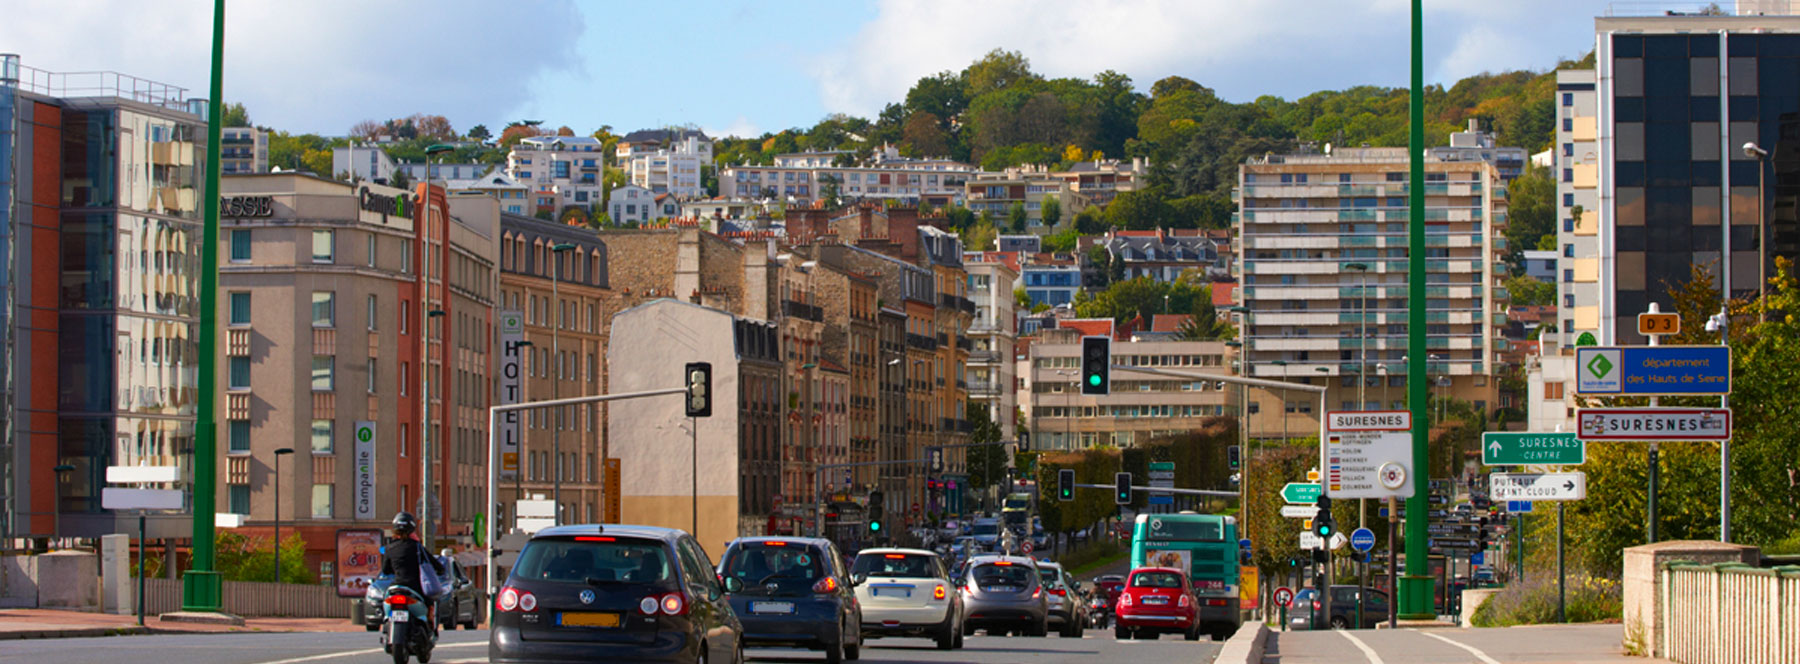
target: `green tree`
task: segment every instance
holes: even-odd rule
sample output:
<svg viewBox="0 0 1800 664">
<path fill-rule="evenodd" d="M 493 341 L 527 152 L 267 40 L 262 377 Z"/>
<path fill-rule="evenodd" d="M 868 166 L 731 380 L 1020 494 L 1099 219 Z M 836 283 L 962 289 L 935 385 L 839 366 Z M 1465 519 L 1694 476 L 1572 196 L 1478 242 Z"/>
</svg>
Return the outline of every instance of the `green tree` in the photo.
<svg viewBox="0 0 1800 664">
<path fill-rule="evenodd" d="M 226 127 L 249 127 L 253 126 L 250 118 L 244 105 L 240 103 L 225 103 L 222 120 L 222 125 Z"/>
<path fill-rule="evenodd" d="M 1015 304 L 1018 309 L 1029 309 L 1031 306 L 1031 300 L 1027 291 L 1024 287 L 1020 286 L 1014 289 Z"/>
<path fill-rule="evenodd" d="M 1043 237 L 1041 243 L 1042 248 L 1045 252 L 1064 253 L 1075 251 L 1080 235 L 1074 228 L 1070 227 Z"/>
<path fill-rule="evenodd" d="M 840 206 L 840 185 L 836 176 L 827 174 L 819 176 L 820 188 L 820 196 L 828 209 L 834 209 Z"/>
<path fill-rule="evenodd" d="M 467 136 L 472 139 L 480 141 L 484 141 L 492 137 L 491 132 L 486 128 L 484 124 L 477 124 L 469 129 Z"/>
<path fill-rule="evenodd" d="M 1022 202 L 1015 202 L 1009 207 L 1008 214 L 1009 230 L 1015 233 L 1024 233 L 1028 220 L 1028 214 Z"/>
<path fill-rule="evenodd" d="M 396 169 L 392 174 L 387 184 L 389 186 L 401 189 L 409 189 L 412 184 L 410 177 L 405 170 Z"/>
<path fill-rule="evenodd" d="M 1003 90 L 1023 82 L 1037 80 L 1038 76 L 1031 71 L 1029 60 L 1019 52 L 996 48 L 965 69 L 961 77 L 965 84 L 966 97 L 972 100 L 988 93 Z"/>
<path fill-rule="evenodd" d="M 970 251 L 994 251 L 998 232 L 991 223 L 983 221 L 966 228 L 962 233 L 963 245 Z"/>
<path fill-rule="evenodd" d="M 1164 190 L 1157 188 L 1143 190 L 1122 192 L 1106 207 L 1105 214 L 1106 221 L 1112 228 L 1122 230 L 1148 230 L 1167 225 L 1172 215 L 1172 211 L 1166 200 Z"/>
<path fill-rule="evenodd" d="M 1554 302 L 1557 291 L 1555 284 L 1524 275 L 1508 277 L 1504 283 L 1513 305 L 1548 305 Z"/>
<path fill-rule="evenodd" d="M 226 581 L 277 582 L 274 559 L 274 548 L 267 540 L 251 538 L 222 529 L 215 534 L 216 568 Z M 293 533 L 281 542 L 282 553 L 280 583 L 315 585 L 319 583 L 319 577 L 307 567 L 305 560 L 305 541 L 299 533 Z"/>
<path fill-rule="evenodd" d="M 987 487 L 1003 483 L 1006 478 L 1006 446 L 1000 445 L 968 447 L 967 468 L 972 487 Z M 999 424 L 993 421 L 985 405 L 971 401 L 967 403 L 965 415 L 972 427 L 968 443 L 985 443 L 1001 441 L 1002 430 Z"/>
<path fill-rule="evenodd" d="M 1054 230 L 1061 219 L 1061 206 L 1058 198 L 1053 196 L 1048 196 L 1042 199 L 1040 212 L 1042 219 L 1042 223 L 1047 230 Z"/>
<path fill-rule="evenodd" d="M 1539 248 L 1542 237 L 1549 236 L 1551 249 L 1555 247 L 1555 211 L 1556 185 L 1546 168 L 1534 165 L 1528 167 L 1507 188 L 1508 223 L 1504 231 L 1507 244 L 1507 259 L 1515 274 L 1523 274 L 1522 252 L 1527 249 Z"/>
</svg>

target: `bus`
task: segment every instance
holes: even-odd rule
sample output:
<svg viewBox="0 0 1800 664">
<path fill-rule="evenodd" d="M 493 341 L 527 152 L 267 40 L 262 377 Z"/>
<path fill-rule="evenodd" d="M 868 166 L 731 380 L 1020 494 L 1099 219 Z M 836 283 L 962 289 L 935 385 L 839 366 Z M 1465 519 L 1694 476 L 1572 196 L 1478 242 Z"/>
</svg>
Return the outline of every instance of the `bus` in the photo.
<svg viewBox="0 0 1800 664">
<path fill-rule="evenodd" d="M 1006 528 L 1014 532 L 1021 540 L 1032 536 L 1035 513 L 1035 493 L 1016 492 L 1008 495 L 1004 498 L 1001 513 L 1001 521 Z"/>
<path fill-rule="evenodd" d="M 1242 623 L 1239 595 L 1239 544 L 1235 517 L 1203 514 L 1139 514 L 1132 525 L 1131 567 L 1169 567 L 1187 571 L 1193 587 L 1202 628 L 1218 640 L 1229 638 Z"/>
</svg>

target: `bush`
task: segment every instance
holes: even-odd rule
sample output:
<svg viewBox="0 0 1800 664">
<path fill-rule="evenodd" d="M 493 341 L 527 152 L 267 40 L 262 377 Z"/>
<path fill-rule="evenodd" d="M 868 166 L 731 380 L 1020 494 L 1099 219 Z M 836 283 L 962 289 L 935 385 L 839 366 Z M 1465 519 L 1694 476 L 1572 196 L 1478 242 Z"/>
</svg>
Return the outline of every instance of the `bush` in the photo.
<svg viewBox="0 0 1800 664">
<path fill-rule="evenodd" d="M 1102 539 L 1081 547 L 1062 557 L 1058 562 L 1073 575 L 1089 571 L 1124 555 L 1125 551 L 1119 544 L 1109 539 Z"/>
<path fill-rule="evenodd" d="M 1497 627 L 1532 624 L 1556 623 L 1557 591 L 1556 579 L 1540 574 L 1532 577 L 1527 583 L 1510 585 L 1490 597 L 1472 616 L 1471 621 L 1475 627 Z M 1617 579 L 1598 577 L 1583 573 L 1571 573 L 1566 586 L 1566 621 L 1572 623 L 1600 622 L 1620 619 L 1622 612 L 1622 586 Z"/>
</svg>

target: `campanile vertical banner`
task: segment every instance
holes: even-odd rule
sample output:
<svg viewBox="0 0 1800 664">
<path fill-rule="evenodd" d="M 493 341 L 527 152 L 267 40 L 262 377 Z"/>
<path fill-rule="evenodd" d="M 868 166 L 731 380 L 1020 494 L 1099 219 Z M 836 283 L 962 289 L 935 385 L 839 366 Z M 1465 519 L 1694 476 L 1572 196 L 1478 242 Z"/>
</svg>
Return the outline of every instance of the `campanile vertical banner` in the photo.
<svg viewBox="0 0 1800 664">
<path fill-rule="evenodd" d="M 354 441 L 353 446 L 355 474 L 353 488 L 354 517 L 359 520 L 367 520 L 376 518 L 375 492 L 375 443 L 376 423 L 372 421 L 355 421 L 354 426 Z"/>
<path fill-rule="evenodd" d="M 502 350 L 500 360 L 500 386 L 499 403 L 503 406 L 522 402 L 522 356 L 523 328 L 522 313 L 517 311 L 503 311 L 500 315 L 500 341 Z M 515 480 L 519 470 L 520 434 L 520 414 L 517 410 L 500 413 L 499 430 L 495 433 L 499 441 L 501 462 L 500 479 Z"/>
</svg>

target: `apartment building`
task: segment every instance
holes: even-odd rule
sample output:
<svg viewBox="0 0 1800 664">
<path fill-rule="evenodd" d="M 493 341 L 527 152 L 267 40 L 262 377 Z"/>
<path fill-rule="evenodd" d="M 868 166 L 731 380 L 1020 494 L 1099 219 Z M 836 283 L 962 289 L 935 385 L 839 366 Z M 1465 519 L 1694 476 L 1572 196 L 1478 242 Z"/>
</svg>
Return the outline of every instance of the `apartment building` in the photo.
<svg viewBox="0 0 1800 664">
<path fill-rule="evenodd" d="M 591 231 L 518 214 L 501 214 L 498 310 L 523 322 L 522 374 L 517 402 L 602 394 L 609 330 L 605 303 L 614 297 L 609 288 L 606 244 Z M 504 483 L 498 497 L 510 516 L 516 499 L 537 495 L 558 500 L 565 523 L 603 522 L 610 496 L 604 496 L 605 427 L 600 423 L 598 403 L 520 413 L 518 474 Z"/>
<path fill-rule="evenodd" d="M 815 153 L 782 156 L 774 165 L 736 165 L 724 167 L 719 176 L 720 196 L 727 198 L 776 198 L 805 202 L 824 198 L 822 187 L 829 183 L 836 185 L 840 199 L 895 199 L 907 204 L 928 207 L 941 207 L 963 199 L 965 183 L 979 170 L 970 165 L 946 159 L 919 159 L 903 157 L 890 145 L 868 163 L 854 166 L 837 165 L 838 159 L 824 160 Z"/>
<path fill-rule="evenodd" d="M 1119 193 L 1136 190 L 1140 183 L 1149 173 L 1149 162 L 1141 156 L 1128 162 L 1117 160 L 1097 159 L 1072 164 L 1066 171 L 1057 171 L 1054 175 L 1070 184 L 1073 191 L 1086 199 L 1087 204 L 1105 208 Z"/>
<path fill-rule="evenodd" d="M 502 172 L 496 170 L 472 179 L 454 179 L 441 182 L 442 186 L 454 193 L 469 192 L 481 193 L 491 196 L 500 202 L 500 209 L 502 213 L 514 215 L 528 215 L 530 206 L 529 199 L 530 187 L 515 181 Z M 433 184 L 441 183 L 434 179 Z"/>
<path fill-rule="evenodd" d="M 1254 157 L 1240 166 L 1240 301 L 1250 310 L 1242 333 L 1245 375 L 1328 385 L 1327 409 L 1394 409 L 1404 397 L 1407 362 L 1425 362 L 1433 386 L 1482 410 L 1497 405 L 1498 353 L 1505 350 L 1502 228 L 1505 223 L 1505 189 L 1495 164 L 1429 151 L 1426 163 L 1427 348 L 1408 349 L 1407 248 L 1409 165 L 1402 148 L 1364 148 Z"/>
<path fill-rule="evenodd" d="M 269 171 L 268 135 L 261 130 L 251 127 L 223 127 L 221 133 L 221 151 L 220 172 L 225 175 L 238 174 L 260 173 Z"/>
<path fill-rule="evenodd" d="M 963 264 L 968 273 L 967 297 L 972 302 L 974 311 L 968 334 L 972 344 L 966 366 L 969 401 L 986 407 L 990 420 L 1000 425 L 1002 439 L 1016 440 L 1017 396 L 1015 386 L 1015 350 L 1017 346 L 1014 287 L 1019 275 L 1014 263 L 1006 260 L 1011 255 L 998 252 L 965 252 Z"/>
<path fill-rule="evenodd" d="M 708 194 L 702 182 L 702 168 L 712 166 L 711 142 L 705 140 L 703 134 L 693 134 L 676 141 L 668 147 L 649 152 L 634 153 L 628 163 L 628 180 L 632 184 L 660 194 L 665 193 L 681 198 L 703 198 Z"/>
<path fill-rule="evenodd" d="M 655 220 L 673 218 L 679 216 L 681 207 L 672 194 L 655 192 L 647 187 L 635 184 L 627 184 L 611 190 L 608 199 L 608 210 L 609 218 L 615 225 L 632 224 L 642 225 Z"/>
<path fill-rule="evenodd" d="M 1089 199 L 1077 192 L 1077 183 L 1050 172 L 1043 166 L 1019 166 L 1007 168 L 1001 173 L 977 173 L 966 182 L 964 195 L 967 207 L 978 214 L 990 214 L 996 225 L 1013 233 L 1050 234 L 1056 229 L 1046 224 L 1043 215 L 1047 201 L 1053 201 L 1058 212 L 1057 227 L 1067 227 L 1078 213 L 1089 205 Z M 1013 206 L 1023 207 L 1027 219 L 1024 228 L 1009 227 Z"/>
<path fill-rule="evenodd" d="M 1218 250 L 1217 243 L 1199 229 L 1157 229 L 1145 231 L 1107 230 L 1102 243 L 1113 262 L 1122 265 L 1121 273 L 1124 279 L 1143 277 L 1164 283 L 1173 283 L 1191 269 L 1201 281 L 1230 277 L 1230 264 L 1225 261 Z"/>
<path fill-rule="evenodd" d="M 433 181 L 441 183 L 447 180 L 473 180 L 496 170 L 495 165 L 479 163 L 444 163 L 396 162 L 380 144 L 333 147 L 333 172 L 315 174 L 323 177 L 354 180 L 367 180 L 384 185 L 393 182 L 396 172 L 404 172 L 410 182 L 424 182 L 428 173 Z M 288 170 L 298 170 L 298 164 L 270 164 Z"/>
<path fill-rule="evenodd" d="M 1143 444 L 1155 437 L 1173 435 L 1200 428 L 1208 417 L 1237 415 L 1239 392 L 1218 381 L 1178 378 L 1115 368 L 1109 396 L 1080 395 L 1080 339 L 1091 334 L 1111 335 L 1112 320 L 1061 320 L 1057 328 L 1041 330 L 1026 352 L 1019 399 L 1026 407 L 1035 450 L 1072 451 L 1107 445 L 1123 448 Z M 1152 367 L 1225 376 L 1232 374 L 1224 341 L 1114 340 L 1112 365 Z"/>
<path fill-rule="evenodd" d="M 571 206 L 587 209 L 601 202 L 602 143 L 593 137 L 552 135 L 526 138 L 515 144 L 508 154 L 504 172 L 515 181 L 529 187 L 530 215 L 546 211 L 554 215 Z"/>
<path fill-rule="evenodd" d="M 0 537 L 19 538 L 88 537 L 137 531 L 136 515 L 102 510 L 100 493 L 110 464 L 177 466 L 189 477 L 198 398 L 196 372 L 200 273 L 195 265 L 202 239 L 206 104 L 177 87 L 113 72 L 57 73 L 24 66 L 17 55 L 0 54 L 0 276 L 0 358 L 0 477 L 4 477 Z M 148 519 L 150 537 L 188 537 L 191 516 L 161 513 Z"/>
<path fill-rule="evenodd" d="M 622 165 L 628 165 L 638 156 L 653 154 L 661 150 L 670 149 L 691 139 L 697 144 L 693 150 L 701 159 L 703 163 L 711 163 L 713 156 L 713 140 L 699 129 L 654 129 L 633 131 L 620 138 L 615 147 L 615 163 Z"/>
<path fill-rule="evenodd" d="M 1054 307 L 1072 304 L 1083 283 L 1081 266 L 1075 255 L 1039 253 L 1024 255 L 1021 259 L 1019 285 L 1024 288 L 1033 308 L 1042 305 Z"/>
<path fill-rule="evenodd" d="M 1597 98 L 1594 70 L 1561 70 L 1557 72 L 1556 109 L 1556 142 L 1552 149 L 1552 172 L 1556 180 L 1557 250 L 1551 254 L 1549 281 L 1557 285 L 1557 303 L 1560 309 L 1556 335 L 1562 348 L 1573 348 L 1582 334 L 1601 335 L 1600 247 L 1599 228 L 1603 215 L 1599 205 L 1599 183 L 1601 164 L 1597 132 Z"/>
</svg>

